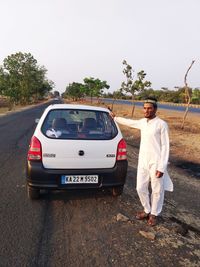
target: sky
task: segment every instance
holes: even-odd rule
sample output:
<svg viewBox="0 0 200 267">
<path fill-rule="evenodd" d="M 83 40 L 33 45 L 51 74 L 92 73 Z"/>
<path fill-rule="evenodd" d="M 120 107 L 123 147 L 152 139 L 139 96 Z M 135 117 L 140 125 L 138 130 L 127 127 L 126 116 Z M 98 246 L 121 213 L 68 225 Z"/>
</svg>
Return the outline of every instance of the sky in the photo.
<svg viewBox="0 0 200 267">
<path fill-rule="evenodd" d="M 200 0 L 0 0 L 0 23 L 1 27 L 0 38 L 0 66 L 7 56 L 18 52 L 31 53 L 37 61 L 39 65 L 44 66 L 48 70 L 47 77 L 55 83 L 55 89 L 61 93 L 65 91 L 67 84 L 74 82 L 83 82 L 84 77 L 92 77 L 107 81 L 110 86 L 109 93 L 118 90 L 125 79 L 122 61 L 126 60 L 133 68 L 135 76 L 141 70 L 145 71 L 147 80 L 151 81 L 153 89 L 158 90 L 164 87 L 171 89 L 178 86 L 184 86 L 184 76 L 193 59 L 196 60 L 188 74 L 187 79 L 188 85 L 193 88 L 200 87 L 200 16 Z"/>
</svg>

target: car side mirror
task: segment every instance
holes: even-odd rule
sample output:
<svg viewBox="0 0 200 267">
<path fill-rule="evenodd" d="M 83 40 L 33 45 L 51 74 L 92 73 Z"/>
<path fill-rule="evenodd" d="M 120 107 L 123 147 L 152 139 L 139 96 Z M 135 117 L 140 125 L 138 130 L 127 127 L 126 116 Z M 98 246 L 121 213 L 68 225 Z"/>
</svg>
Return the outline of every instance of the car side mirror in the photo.
<svg viewBox="0 0 200 267">
<path fill-rule="evenodd" d="M 36 117 L 35 122 L 37 125 L 40 119 L 38 118 L 37 119 Z"/>
</svg>

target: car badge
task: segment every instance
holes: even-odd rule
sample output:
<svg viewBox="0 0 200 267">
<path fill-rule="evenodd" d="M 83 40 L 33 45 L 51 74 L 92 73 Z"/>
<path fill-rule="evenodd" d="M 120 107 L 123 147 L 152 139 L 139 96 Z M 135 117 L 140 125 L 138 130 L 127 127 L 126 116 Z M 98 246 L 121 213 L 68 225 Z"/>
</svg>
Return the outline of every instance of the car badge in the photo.
<svg viewBox="0 0 200 267">
<path fill-rule="evenodd" d="M 115 154 L 107 154 L 106 157 L 115 157 Z"/>
<path fill-rule="evenodd" d="M 44 152 L 43 157 L 55 158 L 56 156 L 56 154 L 50 153 L 45 153 Z"/>
</svg>

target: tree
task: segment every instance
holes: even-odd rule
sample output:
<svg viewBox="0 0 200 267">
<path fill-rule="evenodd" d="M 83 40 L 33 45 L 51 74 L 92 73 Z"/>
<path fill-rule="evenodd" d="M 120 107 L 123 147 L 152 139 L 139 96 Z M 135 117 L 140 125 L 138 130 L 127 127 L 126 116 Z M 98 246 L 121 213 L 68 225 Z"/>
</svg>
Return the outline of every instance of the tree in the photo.
<svg viewBox="0 0 200 267">
<path fill-rule="evenodd" d="M 145 89 L 138 93 L 135 97 L 135 99 L 140 100 L 147 99 L 145 98 L 151 97 L 155 97 L 155 93 L 157 95 L 159 94 L 158 91 L 156 91 L 151 88 L 150 89 L 146 90 L 148 89 Z"/>
<path fill-rule="evenodd" d="M 5 89 L 6 91 L 6 86 L 8 78 L 8 75 L 4 70 L 2 66 L 0 66 L 0 95 L 4 95 Z"/>
<path fill-rule="evenodd" d="M 42 81 L 40 85 L 38 85 L 38 87 L 36 89 L 38 88 L 37 93 L 35 92 L 36 93 L 31 96 L 35 99 L 33 100 L 36 101 L 46 96 L 48 96 L 50 91 L 52 91 L 55 86 L 53 81 L 45 79 L 46 80 Z"/>
<path fill-rule="evenodd" d="M 145 77 L 146 77 L 146 73 L 142 69 L 141 71 L 137 73 L 137 79 L 134 80 L 133 77 L 133 73 L 132 66 L 127 63 L 125 59 L 123 62 L 124 67 L 123 72 L 123 73 L 126 77 L 126 81 L 121 84 L 122 91 L 124 91 L 131 94 L 133 103 L 132 115 L 133 117 L 135 105 L 134 104 L 135 94 L 144 90 L 145 89 L 150 87 L 151 86 L 151 82 L 149 81 L 144 81 Z"/>
<path fill-rule="evenodd" d="M 0 85 L 2 94 L 8 97 L 13 105 L 14 104 L 19 102 L 25 104 L 31 101 L 32 98 L 37 99 L 43 96 L 53 88 L 53 82 L 47 80 L 45 76 L 48 71 L 42 66 L 38 66 L 37 61 L 30 53 L 26 53 L 18 52 L 19 53 L 12 54 L 3 60 L 3 66 L 1 67 L 0 76 Z"/>
<path fill-rule="evenodd" d="M 84 98 L 85 92 L 85 86 L 83 84 L 75 82 L 71 83 L 73 84 L 70 84 L 66 87 L 65 96 L 69 96 L 69 97 L 73 98 L 73 100 L 77 101 L 77 100 L 82 98 L 83 96 Z"/>
<path fill-rule="evenodd" d="M 40 66 L 38 66 L 35 72 L 32 73 L 34 78 L 31 83 L 29 88 L 30 92 L 30 97 L 36 101 L 39 99 L 40 99 L 49 94 L 49 93 L 55 86 L 53 81 L 47 79 L 46 76 L 47 71 L 44 66 L 38 67 Z"/>
<path fill-rule="evenodd" d="M 199 88 L 195 88 L 192 92 L 192 99 L 191 99 L 193 104 L 200 104 L 200 89 Z"/>
<path fill-rule="evenodd" d="M 86 95 L 91 97 L 91 102 L 92 104 L 92 99 L 94 96 L 98 98 L 103 94 L 103 90 L 105 89 L 109 89 L 110 87 L 107 83 L 106 81 L 102 81 L 99 79 L 95 79 L 92 77 L 88 78 L 85 78 L 84 81 L 85 91 Z"/>
</svg>

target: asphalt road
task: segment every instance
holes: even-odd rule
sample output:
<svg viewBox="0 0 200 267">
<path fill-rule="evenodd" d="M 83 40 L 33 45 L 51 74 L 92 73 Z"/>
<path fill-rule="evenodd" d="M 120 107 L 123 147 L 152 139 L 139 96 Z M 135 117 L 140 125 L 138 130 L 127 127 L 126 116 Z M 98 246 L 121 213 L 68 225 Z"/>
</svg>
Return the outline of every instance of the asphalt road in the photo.
<svg viewBox="0 0 200 267">
<path fill-rule="evenodd" d="M 29 266 L 36 256 L 37 245 L 39 234 L 42 230 L 44 217 L 42 215 L 45 211 L 45 203 L 32 203 L 27 200 L 25 185 L 25 164 L 28 145 L 36 125 L 34 119 L 40 117 L 46 105 L 36 107 L 0 117 L 0 146 L 1 150 L 0 157 L 0 185 L 1 189 L 0 200 L 0 227 L 1 231 L 0 238 L 0 266 Z"/>
<path fill-rule="evenodd" d="M 199 266 L 200 258 L 200 213 L 199 209 L 200 193 L 199 180 L 172 166 L 171 171 L 176 188 L 174 193 L 166 194 L 166 201 L 163 215 L 158 226 L 153 229 L 148 227 L 145 222 L 139 222 L 134 219 L 135 210 L 141 209 L 137 195 L 134 188 L 136 172 L 138 147 L 133 145 L 131 140 L 127 140 L 129 144 L 128 147 L 129 165 L 127 181 L 123 195 L 117 198 L 112 197 L 108 191 L 101 191 L 91 190 L 48 193 L 44 192 L 39 201 L 32 201 L 27 198 L 25 183 L 25 164 L 28 145 L 35 127 L 35 118 L 39 118 L 47 104 L 0 117 L 0 204 L 0 266 L 18 267 L 25 266 L 95 266 L 167 266 Z M 155 234 L 155 240 L 150 240 L 140 235 L 141 230 Z M 119 213 L 128 217 L 130 221 L 124 222 L 116 219 Z"/>
</svg>

